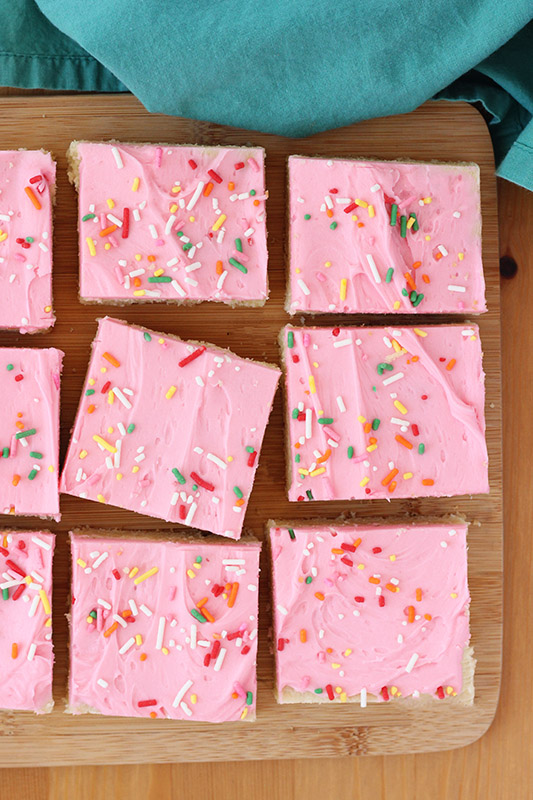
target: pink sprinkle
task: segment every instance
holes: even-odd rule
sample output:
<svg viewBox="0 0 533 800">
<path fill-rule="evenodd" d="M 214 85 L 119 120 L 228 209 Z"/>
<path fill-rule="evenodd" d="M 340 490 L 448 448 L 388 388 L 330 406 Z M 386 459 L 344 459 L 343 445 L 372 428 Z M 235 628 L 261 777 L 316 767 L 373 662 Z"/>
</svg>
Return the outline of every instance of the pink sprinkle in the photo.
<svg viewBox="0 0 533 800">
<path fill-rule="evenodd" d="M 242 699 L 246 698 L 246 692 L 242 686 L 239 682 L 235 682 L 233 685 L 233 689 Z"/>
<path fill-rule="evenodd" d="M 56 389 L 59 390 L 60 386 L 60 377 L 59 373 L 56 371 L 52 373 L 52 379 Z"/>
<path fill-rule="evenodd" d="M 104 212 L 100 212 L 99 218 L 100 226 L 102 230 L 109 226 Z"/>
<path fill-rule="evenodd" d="M 88 477 L 87 482 L 91 487 L 100 481 L 100 477 L 99 473 L 96 472 L 94 473 Z"/>
<path fill-rule="evenodd" d="M 162 157 L 162 150 L 161 146 L 156 148 L 155 157 L 155 162 L 157 167 L 161 167 Z"/>
<path fill-rule="evenodd" d="M 302 677 L 301 686 L 302 684 L 302 691 L 305 691 L 308 687 L 310 683 L 310 676 L 307 675 Z"/>
<path fill-rule="evenodd" d="M 22 262 L 26 262 L 27 258 L 20 253 L 15 253 L 14 256 L 15 259 Z"/>
<path fill-rule="evenodd" d="M 124 277 L 121 269 L 117 264 L 114 269 L 115 275 L 119 284 L 124 285 Z"/>
<path fill-rule="evenodd" d="M 303 343 L 305 347 L 308 347 L 310 343 L 310 336 L 308 333 L 304 333 L 303 336 Z"/>
<path fill-rule="evenodd" d="M 257 162 L 253 157 L 251 157 L 247 159 L 248 163 L 254 172 L 259 172 L 260 170 L 259 164 Z"/>
<path fill-rule="evenodd" d="M 159 238 L 155 241 L 156 246 L 163 246 L 165 243 L 163 239 Z"/>
<path fill-rule="evenodd" d="M 118 247 L 118 242 L 114 235 L 109 235 L 107 238 L 108 242 L 113 246 L 111 247 Z"/>
<path fill-rule="evenodd" d="M 316 272 L 316 277 L 320 282 L 324 282 L 326 281 L 326 277 L 323 273 L 319 272 L 317 274 Z"/>
<path fill-rule="evenodd" d="M 335 441 L 338 442 L 340 441 L 340 436 L 336 433 L 328 426 L 322 426 L 324 433 L 325 433 L 331 438 Z"/>
<path fill-rule="evenodd" d="M 18 445 L 18 441 L 15 437 L 15 434 L 13 434 L 11 439 L 10 450 L 10 457 L 15 457 L 16 455 Z"/>
<path fill-rule="evenodd" d="M 323 651 L 319 651 L 317 655 L 317 658 L 320 663 L 324 663 L 326 660 L 326 655 Z"/>
<path fill-rule="evenodd" d="M 169 600 L 172 601 L 175 599 L 176 593 L 176 586 L 172 586 L 170 587 L 169 596 Z"/>
<path fill-rule="evenodd" d="M 246 263 L 250 260 L 248 255 L 244 254 L 244 253 L 233 250 L 232 255 L 237 260 L 242 263 Z"/>
</svg>

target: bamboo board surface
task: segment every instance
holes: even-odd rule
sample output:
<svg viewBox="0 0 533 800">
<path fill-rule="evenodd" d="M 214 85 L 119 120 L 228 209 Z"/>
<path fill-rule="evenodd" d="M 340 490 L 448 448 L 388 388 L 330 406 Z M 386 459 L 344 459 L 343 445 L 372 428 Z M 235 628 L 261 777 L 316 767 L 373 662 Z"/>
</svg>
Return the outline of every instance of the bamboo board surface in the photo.
<svg viewBox="0 0 533 800">
<path fill-rule="evenodd" d="M 285 281 L 286 157 L 293 154 L 478 162 L 481 169 L 484 262 L 489 312 L 477 319 L 481 327 L 487 395 L 486 410 L 491 493 L 488 497 L 292 504 L 286 500 L 281 393 L 277 395 L 244 525 L 261 538 L 267 518 L 332 517 L 348 510 L 366 518 L 408 512 L 439 514 L 458 511 L 481 524 L 472 527 L 469 538 L 472 637 L 477 659 L 475 704 L 469 709 L 437 703 L 430 710 L 383 704 L 362 709 L 353 705 L 277 706 L 273 697 L 273 657 L 269 650 L 268 569 L 264 558 L 261 582 L 257 722 L 216 725 L 203 723 L 64 715 L 67 676 L 67 627 L 65 617 L 69 598 L 68 530 L 81 525 L 128 530 L 178 530 L 175 526 L 129 512 L 63 495 L 61 501 L 62 521 L 46 526 L 58 534 L 54 571 L 55 709 L 51 715 L 37 717 L 25 712 L 0 712 L 0 766 L 20 766 L 288 758 L 419 752 L 459 747 L 478 739 L 491 723 L 497 706 L 501 668 L 502 601 L 502 495 L 500 321 L 496 189 L 491 143 L 482 118 L 467 104 L 429 103 L 409 115 L 373 120 L 297 141 L 194 121 L 149 114 L 132 96 L 66 96 L 1 98 L 0 103 L 0 148 L 42 148 L 52 150 L 59 164 L 54 240 L 54 306 L 58 322 L 50 333 L 30 337 L 0 332 L 0 345 L 57 346 L 66 352 L 62 384 L 61 453 L 63 459 L 82 386 L 97 318 L 106 314 L 185 338 L 206 340 L 231 349 L 242 356 L 278 362 L 277 334 L 289 319 L 283 310 Z M 65 152 L 72 139 L 111 140 L 207 144 L 256 144 L 267 148 L 267 163 L 270 299 L 263 309 L 231 309 L 219 304 L 202 304 L 185 309 L 157 304 L 124 307 L 80 305 L 77 296 L 76 194 L 67 181 Z M 359 324 L 384 318 L 326 314 L 318 322 Z M 0 525 L 21 529 L 42 527 L 40 521 L 0 517 Z M 465 318 L 444 316 L 438 321 L 459 321 Z M 419 315 L 420 324 L 436 320 Z M 396 325 L 410 318 L 394 316 Z"/>
</svg>

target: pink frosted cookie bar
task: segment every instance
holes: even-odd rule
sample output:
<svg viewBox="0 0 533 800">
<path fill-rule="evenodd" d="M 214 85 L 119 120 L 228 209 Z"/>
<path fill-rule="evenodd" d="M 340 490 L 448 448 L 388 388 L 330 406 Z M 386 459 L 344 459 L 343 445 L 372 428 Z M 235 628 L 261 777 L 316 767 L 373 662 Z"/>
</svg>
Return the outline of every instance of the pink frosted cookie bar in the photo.
<svg viewBox="0 0 533 800">
<path fill-rule="evenodd" d="M 475 164 L 431 164 L 293 157 L 289 161 L 290 225 L 290 256 L 287 309 L 292 315 L 304 311 L 358 313 L 479 313 L 486 310 L 482 259 L 479 167 Z"/>
<path fill-rule="evenodd" d="M 0 565 L 2 598 L 0 602 L 0 669 L 2 677 L 0 688 L 0 708 L 32 711 L 42 713 L 51 711 L 53 706 L 52 691 L 53 654 L 51 605 L 52 601 L 52 563 L 55 541 L 55 535 L 45 532 L 30 532 L 0 531 Z"/>
<path fill-rule="evenodd" d="M 222 535 L 236 539 L 240 537 L 247 504 L 252 487 L 263 437 L 280 373 L 275 367 L 237 357 L 229 351 L 210 345 L 191 343 L 107 318 L 100 320 L 87 376 L 60 484 L 61 491 Z"/>
<path fill-rule="evenodd" d="M 107 302 L 172 301 L 182 303 L 212 300 L 230 304 L 263 305 L 268 296 L 264 161 L 264 149 L 256 148 L 74 142 L 69 149 L 70 176 L 79 191 L 80 298 L 89 302 Z"/>
<path fill-rule="evenodd" d="M 448 523 L 330 524 L 297 523 L 292 527 L 270 523 L 277 697 L 279 703 L 347 701 L 359 701 L 363 708 L 368 701 L 385 701 L 408 697 L 457 698 L 458 702 L 471 705 L 474 694 L 473 678 L 475 665 L 470 640 L 468 609 L 470 600 L 467 579 L 467 526 L 456 518 Z"/>
<path fill-rule="evenodd" d="M 58 484 L 59 446 L 59 413 L 60 379 L 63 355 L 62 351 L 56 349 L 0 348 L 0 389 L 2 400 L 0 412 L 0 478 L 1 496 L 0 513 L 60 518 Z"/>
<path fill-rule="evenodd" d="M 336 500 L 476 494 L 488 492 L 488 457 L 485 439 L 484 378 L 478 326 L 465 324 L 429 327 L 305 328 L 285 327 L 282 346 L 286 372 L 288 481 L 290 500 Z"/>
<path fill-rule="evenodd" d="M 40 151 L 15 150 L 11 151 L 0 151 L 0 290 L 2 301 L 0 312 L 0 328 L 17 329 L 22 333 L 31 333 L 48 329 L 53 326 L 55 320 L 52 308 L 52 209 L 55 192 L 56 165 L 50 154 Z"/>
<path fill-rule="evenodd" d="M 92 712 L 116 716 L 158 717 L 220 722 L 255 718 L 258 591 L 260 542 L 251 541 L 230 545 L 199 537 L 197 541 L 168 541 L 122 535 L 94 536 L 75 533 L 71 535 L 72 559 L 72 597 L 69 694 L 69 710 L 73 713 Z"/>
</svg>

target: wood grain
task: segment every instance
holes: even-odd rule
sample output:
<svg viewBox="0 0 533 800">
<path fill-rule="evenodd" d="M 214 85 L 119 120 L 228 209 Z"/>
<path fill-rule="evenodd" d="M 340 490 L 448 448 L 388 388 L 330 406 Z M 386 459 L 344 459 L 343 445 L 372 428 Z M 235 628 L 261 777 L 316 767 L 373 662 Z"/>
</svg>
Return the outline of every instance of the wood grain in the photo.
<svg viewBox="0 0 533 800">
<path fill-rule="evenodd" d="M 61 524 L 49 526 L 60 535 L 54 569 L 55 712 L 44 717 L 8 712 L 0 713 L 0 765 L 99 764 L 314 757 L 413 752 L 462 746 L 481 736 L 493 719 L 499 691 L 501 646 L 502 538 L 499 290 L 496 193 L 490 142 L 483 120 L 469 105 L 430 103 L 407 116 L 376 120 L 298 141 L 147 113 L 136 100 L 127 96 L 11 97 L 0 100 L 0 147 L 42 147 L 52 150 L 59 162 L 58 202 L 56 211 L 54 293 L 58 322 L 51 333 L 30 339 L 3 332 L 0 344 L 55 345 L 66 351 L 62 396 L 61 444 L 63 456 L 79 397 L 97 316 L 106 313 L 187 338 L 201 339 L 228 346 L 242 356 L 278 361 L 276 335 L 287 319 L 283 309 L 284 278 L 285 158 L 292 152 L 306 154 L 476 161 L 481 165 L 485 264 L 489 313 L 480 318 L 487 382 L 487 437 L 489 449 L 491 493 L 489 497 L 332 503 L 290 504 L 285 500 L 281 400 L 278 394 L 245 524 L 261 537 L 268 517 L 334 516 L 347 508 L 363 516 L 408 512 L 431 514 L 461 511 L 480 523 L 470 534 L 471 621 L 478 666 L 476 674 L 476 701 L 472 709 L 452 708 L 443 703 L 429 710 L 399 708 L 392 703 L 363 709 L 351 706 L 277 707 L 272 696 L 273 659 L 268 647 L 268 569 L 262 570 L 258 718 L 254 724 L 214 726 L 199 723 L 64 715 L 67 640 L 64 616 L 68 595 L 68 550 L 65 533 L 76 524 L 151 530 L 172 527 L 139 515 L 63 495 Z M 77 300 L 76 195 L 66 181 L 64 152 L 72 138 L 191 142 L 202 144 L 260 144 L 267 148 L 268 214 L 271 298 L 264 309 L 233 309 L 205 304 L 181 310 L 170 306 L 109 307 L 81 306 Z M 294 791 L 313 791 L 315 770 L 310 763 L 294 782 Z M 254 766 L 260 782 L 273 767 Z M 236 791 L 235 778 L 228 771 L 224 786 Z M 349 321 L 357 324 L 369 319 L 354 315 Z M 329 314 L 323 322 L 346 321 Z M 213 763 L 201 773 L 214 776 Z M 200 767 L 187 768 L 192 780 Z"/>
</svg>

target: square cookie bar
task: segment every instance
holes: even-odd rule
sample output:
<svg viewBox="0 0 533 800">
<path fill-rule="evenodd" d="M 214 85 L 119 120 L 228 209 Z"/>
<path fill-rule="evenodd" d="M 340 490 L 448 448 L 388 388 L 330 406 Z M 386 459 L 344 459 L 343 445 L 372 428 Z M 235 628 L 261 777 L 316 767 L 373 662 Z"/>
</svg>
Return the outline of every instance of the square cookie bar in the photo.
<svg viewBox="0 0 533 800">
<path fill-rule="evenodd" d="M 484 377 L 478 326 L 464 324 L 428 327 L 309 328 L 286 327 L 283 332 L 282 352 L 286 370 L 288 491 L 290 500 L 339 500 L 476 494 L 489 492 L 484 410 Z"/>
<path fill-rule="evenodd" d="M 467 578 L 467 525 L 459 517 L 438 523 L 406 521 L 382 524 L 350 524 L 299 522 L 288 526 L 269 522 L 273 583 L 273 605 L 276 664 L 276 694 L 279 703 L 357 701 L 364 707 L 368 701 L 388 701 L 406 697 L 452 699 L 470 706 L 474 696 L 474 662 L 470 639 L 468 611 L 470 601 Z"/>
<path fill-rule="evenodd" d="M 2 677 L 0 688 L 0 709 L 29 710 L 41 714 L 51 711 L 53 706 L 52 691 L 52 679 L 54 658 L 52 640 L 52 564 L 55 541 L 55 535 L 45 532 L 0 531 L 0 563 L 2 599 L 0 603 L 0 666 Z"/>
<path fill-rule="evenodd" d="M 79 191 L 80 299 L 87 302 L 124 303 L 154 301 L 188 303 L 211 300 L 236 305 L 260 306 L 264 304 L 268 296 L 264 161 L 264 149 L 256 148 L 73 142 L 67 154 L 70 167 L 69 175 Z"/>
<path fill-rule="evenodd" d="M 260 542 L 243 541 L 237 545 L 216 542 L 213 537 L 173 541 L 128 534 L 110 534 L 95 535 L 74 533 L 71 537 L 72 557 L 72 598 L 70 654 L 69 709 L 74 714 L 90 712 L 116 716 L 160 717 L 220 722 L 255 718 L 258 588 Z"/>
<path fill-rule="evenodd" d="M 280 374 L 276 367 L 240 358 L 229 351 L 211 345 L 187 342 L 106 318 L 100 321 L 87 376 L 60 484 L 61 491 L 185 525 L 195 527 L 235 539 L 240 537 L 247 504 L 252 487 L 263 437 Z"/>
<path fill-rule="evenodd" d="M 402 313 L 479 313 L 486 310 L 482 258 L 479 166 L 475 164 L 432 164 L 294 157 L 289 158 L 290 226 L 290 254 L 287 303 L 287 312 Z"/>
<path fill-rule="evenodd" d="M 10 150 L 0 152 L 0 289 L 2 300 L 0 311 L 0 329 L 17 329 L 22 333 L 31 333 L 48 329 L 54 325 L 55 320 L 52 308 L 52 209 L 55 193 L 56 164 L 49 153 L 41 151 Z"/>
<path fill-rule="evenodd" d="M 60 380 L 63 352 L 53 348 L 43 349 L 31 348 L 0 348 L 0 389 L 2 400 L 0 412 L 0 477 L 1 497 L 0 512 L 6 514 L 40 516 L 60 520 L 58 484 L 59 446 L 59 414 Z"/>
</svg>

